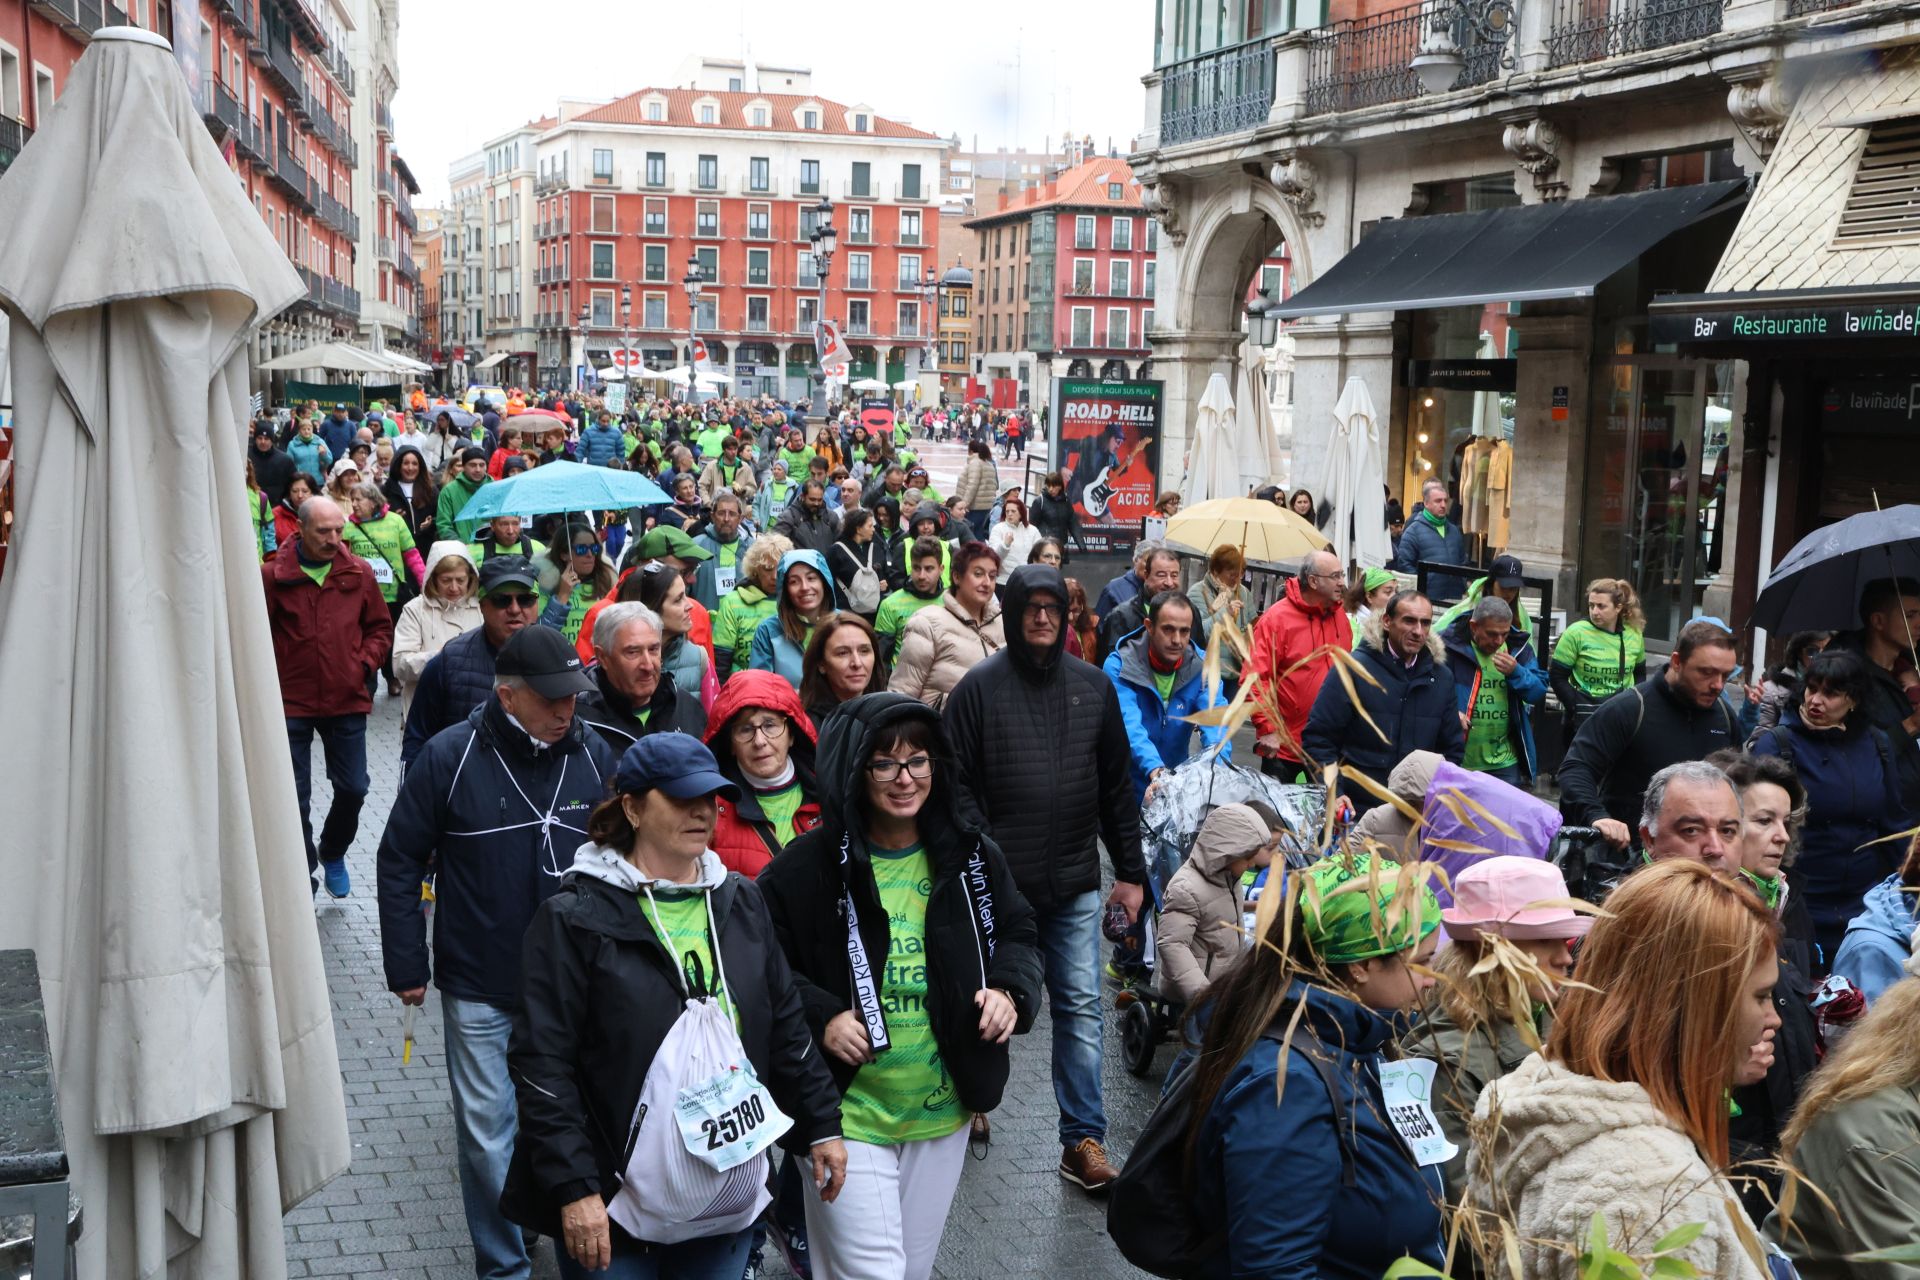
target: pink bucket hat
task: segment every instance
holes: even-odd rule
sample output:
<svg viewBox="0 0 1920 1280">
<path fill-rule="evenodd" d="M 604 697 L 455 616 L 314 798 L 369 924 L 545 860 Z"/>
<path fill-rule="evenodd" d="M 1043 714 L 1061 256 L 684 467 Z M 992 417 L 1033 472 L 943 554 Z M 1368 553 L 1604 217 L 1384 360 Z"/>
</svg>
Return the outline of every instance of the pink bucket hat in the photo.
<svg viewBox="0 0 1920 1280">
<path fill-rule="evenodd" d="M 1466 940 L 1485 932 L 1513 939 L 1557 939 L 1584 936 L 1591 926 L 1591 918 L 1562 905 L 1529 906 L 1571 896 L 1559 868 L 1537 858 L 1504 855 L 1480 859 L 1461 871 L 1453 882 L 1454 903 L 1442 912 L 1442 923 L 1450 938 Z"/>
</svg>

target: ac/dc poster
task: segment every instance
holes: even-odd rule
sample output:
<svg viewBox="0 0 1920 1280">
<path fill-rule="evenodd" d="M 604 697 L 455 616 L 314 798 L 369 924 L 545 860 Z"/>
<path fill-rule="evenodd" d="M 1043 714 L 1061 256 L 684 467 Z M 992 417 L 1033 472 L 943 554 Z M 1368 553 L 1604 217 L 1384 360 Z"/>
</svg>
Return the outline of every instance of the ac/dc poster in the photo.
<svg viewBox="0 0 1920 1280">
<path fill-rule="evenodd" d="M 1049 419 L 1056 425 L 1050 444 L 1049 465 L 1066 473 L 1066 497 L 1074 503 L 1087 549 L 1103 551 L 1127 550 L 1141 535 L 1142 521 L 1151 514 L 1158 487 L 1163 390 L 1162 381 L 1110 381 L 1063 379 L 1054 381 Z"/>
</svg>

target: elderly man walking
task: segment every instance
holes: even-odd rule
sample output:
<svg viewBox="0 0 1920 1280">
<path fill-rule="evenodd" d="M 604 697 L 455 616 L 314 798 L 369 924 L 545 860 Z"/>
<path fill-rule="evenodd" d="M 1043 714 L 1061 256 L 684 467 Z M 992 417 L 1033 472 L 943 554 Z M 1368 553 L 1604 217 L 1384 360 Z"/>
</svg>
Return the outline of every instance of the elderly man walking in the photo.
<svg viewBox="0 0 1920 1280">
<path fill-rule="evenodd" d="M 366 719 L 372 705 L 371 682 L 392 647 L 392 620 L 370 567 L 343 547 L 344 514 L 330 498 L 312 497 L 299 509 L 299 533 L 262 566 L 262 578 L 297 789 L 309 875 L 324 867 L 327 891 L 336 898 L 348 896 L 352 885 L 344 857 L 357 832 L 359 813 L 369 786 L 365 747 Z M 316 848 L 311 821 L 311 742 L 316 733 L 321 737 L 333 798 Z"/>
</svg>

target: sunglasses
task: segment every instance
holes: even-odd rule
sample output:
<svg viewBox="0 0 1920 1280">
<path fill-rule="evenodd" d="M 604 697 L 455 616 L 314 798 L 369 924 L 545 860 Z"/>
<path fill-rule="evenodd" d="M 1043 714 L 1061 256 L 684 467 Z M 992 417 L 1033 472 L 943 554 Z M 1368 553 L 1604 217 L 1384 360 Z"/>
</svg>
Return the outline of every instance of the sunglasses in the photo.
<svg viewBox="0 0 1920 1280">
<path fill-rule="evenodd" d="M 571 548 L 574 555 L 592 555 L 597 554 L 599 548 L 597 543 L 576 544 Z"/>
<path fill-rule="evenodd" d="M 485 598 L 501 608 L 514 607 L 529 609 L 534 607 L 538 599 L 537 595 L 532 593 L 518 593 L 494 592 Z"/>
</svg>

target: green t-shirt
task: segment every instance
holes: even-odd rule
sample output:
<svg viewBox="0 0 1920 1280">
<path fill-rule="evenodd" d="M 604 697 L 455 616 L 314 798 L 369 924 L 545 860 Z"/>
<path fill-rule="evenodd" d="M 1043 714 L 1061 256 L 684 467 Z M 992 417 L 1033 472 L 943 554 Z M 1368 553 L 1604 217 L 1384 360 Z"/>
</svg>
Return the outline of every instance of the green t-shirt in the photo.
<svg viewBox="0 0 1920 1280">
<path fill-rule="evenodd" d="M 581 581 L 575 587 L 569 599 L 569 611 L 560 629 L 570 644 L 577 642 L 586 615 L 599 598 L 591 582 Z"/>
<path fill-rule="evenodd" d="M 717 560 L 718 567 L 731 568 L 737 565 L 739 545 L 739 538 L 734 541 L 720 544 Z"/>
<path fill-rule="evenodd" d="M 806 477 L 813 454 L 812 450 L 808 448 L 795 451 L 782 447 L 776 457 L 786 465 L 789 477 L 802 479 Z"/>
<path fill-rule="evenodd" d="M 766 817 L 771 822 L 776 840 L 783 847 L 793 839 L 796 833 L 794 824 L 797 813 L 806 799 L 797 781 L 783 788 L 772 791 L 755 791 L 754 795 Z"/>
<path fill-rule="evenodd" d="M 1509 711 L 1507 677 L 1492 664 L 1489 656 L 1476 649 L 1474 653 L 1479 664 L 1481 675 L 1470 713 L 1470 723 L 1466 736 L 1463 766 L 1470 770 L 1487 771 L 1513 767 L 1517 762 L 1509 730 Z"/>
<path fill-rule="evenodd" d="M 1604 631 L 1583 618 L 1569 626 L 1557 642 L 1552 654 L 1552 662 L 1568 667 L 1575 687 L 1595 698 L 1604 699 L 1634 683 L 1644 657 L 1644 639 L 1642 633 L 1629 627 L 1614 633 Z"/>
<path fill-rule="evenodd" d="M 1163 673 L 1156 670 L 1149 670 L 1162 704 L 1169 703 L 1175 680 L 1178 674 L 1177 670 Z"/>
<path fill-rule="evenodd" d="M 702 456 L 710 460 L 719 458 L 722 450 L 722 443 L 731 433 L 726 427 L 717 425 L 701 431 L 695 436 L 695 441 Z"/>
<path fill-rule="evenodd" d="M 705 893 L 656 891 L 650 895 L 644 892 L 639 895 L 639 903 L 663 946 L 679 965 L 689 995 L 716 994 L 739 1028 L 739 1013 L 722 989 L 716 969 Z"/>
<path fill-rule="evenodd" d="M 969 1115 L 961 1105 L 940 1056 L 926 1007 L 927 969 L 924 946 L 927 903 L 931 892 L 931 865 L 923 846 L 901 851 L 869 849 L 880 902 L 889 919 L 890 939 L 880 994 L 891 1045 L 876 1061 L 859 1069 L 842 1100 L 842 1125 L 845 1138 L 876 1145 L 893 1145 L 947 1136 L 968 1123 Z"/>
<path fill-rule="evenodd" d="M 315 565 L 310 565 L 303 560 L 298 561 L 301 570 L 317 585 L 322 587 L 331 569 L 331 561 Z"/>
<path fill-rule="evenodd" d="M 891 593 L 883 599 L 876 615 L 874 624 L 876 632 L 889 637 L 897 645 L 909 620 L 922 609 L 940 603 L 940 596 L 922 597 L 905 587 Z"/>
</svg>

